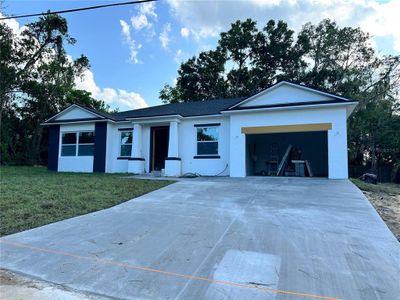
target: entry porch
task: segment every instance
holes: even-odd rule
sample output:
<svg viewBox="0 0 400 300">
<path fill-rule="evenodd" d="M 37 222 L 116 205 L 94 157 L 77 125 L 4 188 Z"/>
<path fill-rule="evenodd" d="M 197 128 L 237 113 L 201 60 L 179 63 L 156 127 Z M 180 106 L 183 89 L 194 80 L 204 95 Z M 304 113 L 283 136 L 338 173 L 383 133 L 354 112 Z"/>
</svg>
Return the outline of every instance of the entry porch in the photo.
<svg viewBox="0 0 400 300">
<path fill-rule="evenodd" d="M 181 176 L 181 160 L 179 152 L 179 125 L 180 121 L 177 117 L 172 119 L 160 121 L 160 120 L 149 121 L 149 120 L 144 121 L 138 120 L 133 121 L 133 140 L 131 153 L 131 157 L 128 158 L 128 173 L 140 174 L 149 173 L 156 171 L 162 172 L 166 176 Z M 143 126 L 146 126 L 150 128 L 150 143 L 148 160 L 146 162 L 143 144 Z"/>
</svg>

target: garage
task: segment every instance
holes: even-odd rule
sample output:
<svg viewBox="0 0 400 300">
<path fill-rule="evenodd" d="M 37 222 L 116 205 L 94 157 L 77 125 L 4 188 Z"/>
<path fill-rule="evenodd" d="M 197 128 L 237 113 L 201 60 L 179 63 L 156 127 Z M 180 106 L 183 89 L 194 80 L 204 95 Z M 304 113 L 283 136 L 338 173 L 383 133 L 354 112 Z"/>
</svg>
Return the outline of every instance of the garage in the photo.
<svg viewBox="0 0 400 300">
<path fill-rule="evenodd" d="M 230 123 L 229 172 L 231 177 L 262 176 L 299 176 L 326 177 L 330 179 L 343 179 L 348 178 L 347 131 L 347 120 L 357 105 L 357 101 L 349 99 L 305 86 L 288 82 L 280 82 L 243 100 L 221 112 L 224 115 L 229 116 Z"/>
<path fill-rule="evenodd" d="M 246 176 L 285 176 L 308 177 L 328 177 L 328 131 L 331 124 L 304 124 L 306 125 L 286 126 L 277 126 L 255 127 L 242 128 L 242 132 L 245 133 L 246 141 Z"/>
</svg>

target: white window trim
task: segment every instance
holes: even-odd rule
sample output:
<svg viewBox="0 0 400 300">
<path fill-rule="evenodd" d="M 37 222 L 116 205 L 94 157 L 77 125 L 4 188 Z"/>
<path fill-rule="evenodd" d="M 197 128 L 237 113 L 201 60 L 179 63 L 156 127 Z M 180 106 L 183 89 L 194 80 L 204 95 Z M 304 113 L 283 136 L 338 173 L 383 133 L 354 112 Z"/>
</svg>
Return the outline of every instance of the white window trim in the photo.
<svg viewBox="0 0 400 300">
<path fill-rule="evenodd" d="M 79 134 L 83 132 L 91 132 L 95 133 L 95 131 L 93 130 L 81 130 L 77 131 L 61 131 L 60 138 L 59 157 L 92 157 L 95 155 L 78 155 L 79 147 L 79 145 L 95 145 L 95 143 L 79 143 Z M 74 133 L 76 138 L 75 139 L 75 143 L 73 144 L 63 144 L 62 141 L 63 134 L 67 134 L 69 133 Z M 75 155 L 73 156 L 63 156 L 62 153 L 62 147 L 65 146 L 72 146 L 74 145 L 75 147 Z"/>
<path fill-rule="evenodd" d="M 220 155 L 219 153 L 220 149 L 219 145 L 220 141 L 220 134 L 219 129 L 220 125 L 216 125 L 212 126 L 199 126 L 195 127 L 196 129 L 195 139 L 196 143 L 196 156 L 216 156 Z M 199 131 L 197 130 L 202 128 L 216 128 L 217 132 L 217 140 L 215 141 L 198 141 L 197 136 L 198 132 Z M 209 154 L 199 154 L 198 151 L 198 143 L 214 143 L 216 142 L 217 144 L 217 153 Z"/>
<path fill-rule="evenodd" d="M 133 130 L 121 130 L 119 135 L 119 157 L 131 157 L 132 155 L 132 146 L 134 141 L 133 140 Z M 132 143 L 130 143 L 122 144 L 122 133 L 126 133 L 127 132 L 132 133 Z M 131 147 L 131 155 L 129 156 L 125 156 L 121 154 L 122 146 L 124 145 L 130 145 Z"/>
</svg>

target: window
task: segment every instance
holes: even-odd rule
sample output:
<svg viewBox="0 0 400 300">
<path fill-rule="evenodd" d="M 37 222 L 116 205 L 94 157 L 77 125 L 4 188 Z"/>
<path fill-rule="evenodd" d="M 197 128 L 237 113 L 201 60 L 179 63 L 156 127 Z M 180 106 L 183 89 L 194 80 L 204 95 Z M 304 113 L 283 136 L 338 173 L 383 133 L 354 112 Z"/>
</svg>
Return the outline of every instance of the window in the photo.
<svg viewBox="0 0 400 300">
<path fill-rule="evenodd" d="M 63 132 L 61 142 L 61 156 L 93 156 L 94 152 L 94 146 L 95 136 L 94 131 L 82 131 L 80 132 Z"/>
<path fill-rule="evenodd" d="M 120 142 L 120 156 L 123 157 L 129 157 L 131 156 L 131 152 L 133 139 L 133 132 L 131 131 L 121 131 Z"/>
<path fill-rule="evenodd" d="M 62 133 L 62 141 L 61 156 L 76 156 L 76 132 L 64 132 L 66 133 Z"/>
<path fill-rule="evenodd" d="M 86 131 L 84 132 L 79 132 L 78 147 L 78 156 L 93 156 L 94 152 L 94 149 L 95 135 L 93 131 Z"/>
<path fill-rule="evenodd" d="M 218 155 L 218 128 L 217 126 L 214 126 L 210 127 L 197 127 L 197 155 Z"/>
</svg>

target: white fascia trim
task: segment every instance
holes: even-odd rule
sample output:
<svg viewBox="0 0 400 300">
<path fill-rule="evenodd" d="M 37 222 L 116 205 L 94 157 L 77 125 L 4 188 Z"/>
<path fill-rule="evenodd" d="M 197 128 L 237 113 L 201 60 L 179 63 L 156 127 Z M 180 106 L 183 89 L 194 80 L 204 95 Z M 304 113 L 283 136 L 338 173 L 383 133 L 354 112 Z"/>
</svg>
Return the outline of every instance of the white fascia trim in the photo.
<svg viewBox="0 0 400 300">
<path fill-rule="evenodd" d="M 194 116 L 184 117 L 184 119 L 194 119 L 203 118 L 207 118 L 226 117 L 221 114 L 214 114 L 212 115 L 206 115 Z"/>
<path fill-rule="evenodd" d="M 324 92 L 311 88 L 301 85 L 285 81 L 282 81 L 270 87 L 259 92 L 254 95 L 249 97 L 238 103 L 228 108 L 230 109 L 234 108 L 247 102 L 252 100 L 262 94 L 266 93 L 266 92 L 274 89 L 284 84 L 295 87 L 299 88 L 316 93 L 327 96 L 347 101 L 351 101 L 350 99 L 339 96 Z"/>
<path fill-rule="evenodd" d="M 358 102 L 349 102 L 347 103 L 337 103 L 325 104 L 305 105 L 299 106 L 281 107 L 263 108 L 259 108 L 235 110 L 222 111 L 221 113 L 227 115 L 231 114 L 250 113 L 255 113 L 264 111 L 279 110 L 298 110 L 312 108 L 324 108 L 346 106 L 353 106 L 353 110 L 358 104 Z"/>
<path fill-rule="evenodd" d="M 68 111 L 75 107 L 83 110 L 91 114 L 99 117 L 103 119 L 105 119 L 105 117 L 95 113 L 89 110 L 85 109 L 85 108 L 75 104 L 72 104 L 60 112 L 50 118 L 44 121 L 47 122 Z"/>
<path fill-rule="evenodd" d="M 71 124 L 88 123 L 104 122 L 117 123 L 130 123 L 130 121 L 116 121 L 104 118 L 103 120 L 86 120 L 80 121 L 78 120 L 69 122 L 69 121 L 60 122 L 44 123 L 39 124 L 43 126 L 60 125 Z"/>
</svg>

